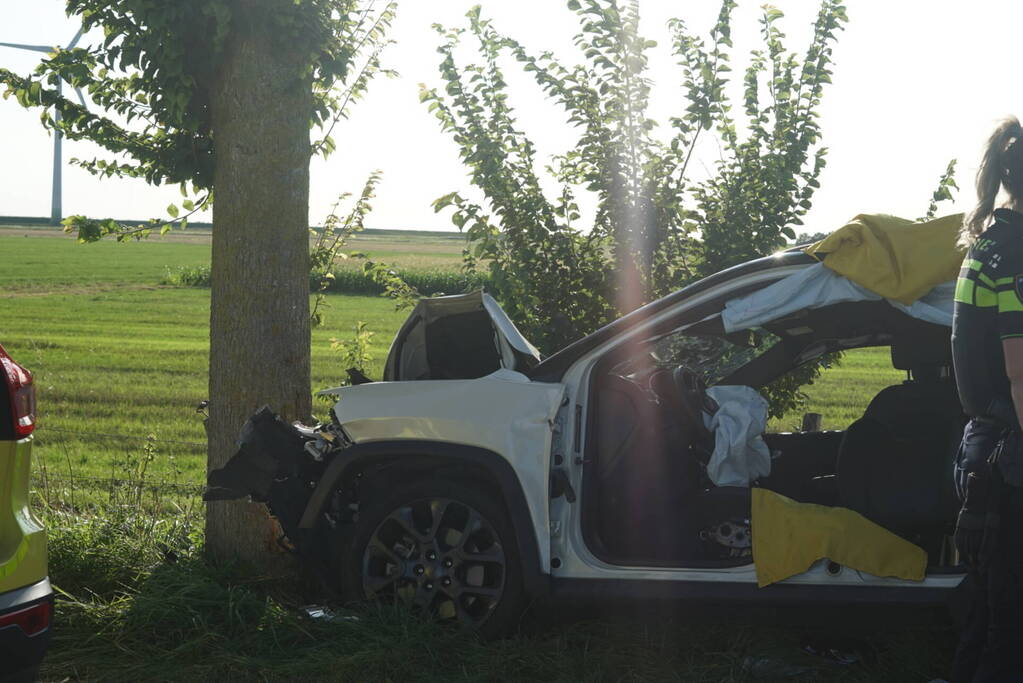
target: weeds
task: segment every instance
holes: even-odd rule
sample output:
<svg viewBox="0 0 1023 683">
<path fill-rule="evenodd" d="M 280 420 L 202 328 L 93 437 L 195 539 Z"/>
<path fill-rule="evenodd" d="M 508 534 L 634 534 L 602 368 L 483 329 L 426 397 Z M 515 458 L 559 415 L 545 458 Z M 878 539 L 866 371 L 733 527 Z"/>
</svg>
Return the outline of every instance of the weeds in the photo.
<svg viewBox="0 0 1023 683">
<path fill-rule="evenodd" d="M 878 683 L 926 679 L 940 674 L 952 646 L 948 631 L 872 624 L 848 644 L 862 657 L 858 664 L 841 668 L 805 654 L 800 648 L 811 636 L 834 635 L 843 625 L 836 621 L 794 626 L 759 623 L 745 610 L 669 606 L 638 602 L 594 614 L 568 609 L 538 611 L 523 622 L 521 633 L 500 642 L 481 643 L 472 633 L 428 623 L 395 606 L 333 607 L 340 619 L 311 619 L 299 606 L 321 598 L 317 590 L 268 582 L 229 565 L 209 565 L 203 555 L 202 508 L 198 496 L 148 480 L 148 462 L 157 456 L 152 446 L 122 460 L 108 483 L 78 476 L 75 505 L 54 475 L 37 470 L 36 500 L 50 537 L 50 572 L 58 597 L 52 646 L 42 669 L 43 680 L 194 681 L 634 681 L 669 680 L 699 683 L 738 683 L 752 680 L 744 667 L 749 658 L 791 662 L 812 670 L 799 680 L 811 682 Z"/>
<path fill-rule="evenodd" d="M 630 681 L 671 680 L 697 683 L 754 681 L 744 668 L 747 659 L 789 662 L 815 670 L 799 680 L 835 683 L 880 683 L 930 679 L 942 673 L 953 645 L 948 630 L 906 629 L 879 619 L 862 627 L 849 646 L 862 657 L 859 664 L 839 668 L 804 654 L 801 649 L 811 635 L 833 635 L 845 625 L 843 618 L 791 626 L 769 621 L 757 623 L 746 610 L 667 606 L 638 602 L 601 612 L 564 609 L 532 616 L 517 636 L 499 642 L 481 643 L 472 634 L 424 623 L 403 610 L 387 606 L 344 611 L 345 621 L 312 620 L 299 607 L 321 599 L 320 594 L 253 578 L 232 566 L 210 566 L 203 557 L 202 506 L 195 485 L 151 479 L 152 461 L 167 456 L 155 450 L 160 442 L 150 439 L 130 453 L 126 451 L 106 478 L 78 474 L 71 456 L 64 474 L 37 467 L 35 495 L 38 511 L 49 531 L 50 574 L 58 595 L 53 641 L 42 672 L 42 680 L 167 681 L 387 681 Z"/>
</svg>

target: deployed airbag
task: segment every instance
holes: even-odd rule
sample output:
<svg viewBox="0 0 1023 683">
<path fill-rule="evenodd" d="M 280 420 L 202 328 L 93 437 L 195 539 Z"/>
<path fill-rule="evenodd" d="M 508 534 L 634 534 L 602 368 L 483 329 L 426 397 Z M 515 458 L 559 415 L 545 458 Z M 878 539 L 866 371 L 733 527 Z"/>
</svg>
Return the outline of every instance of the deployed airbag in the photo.
<svg viewBox="0 0 1023 683">
<path fill-rule="evenodd" d="M 768 412 L 768 402 L 749 386 L 716 386 L 708 389 L 706 394 L 718 404 L 718 409 L 712 415 L 704 414 L 705 425 L 713 432 L 715 441 L 714 451 L 707 465 L 708 478 L 718 487 L 748 487 L 752 481 L 770 474 L 771 462 L 770 451 L 762 437 L 765 430 Z"/>
<path fill-rule="evenodd" d="M 814 264 L 763 289 L 727 302 L 721 316 L 725 331 L 729 333 L 759 326 L 805 309 L 815 309 L 840 303 L 856 301 L 879 301 L 883 297 L 820 264 Z M 921 298 L 908 305 L 888 299 L 889 304 L 916 319 L 951 327 L 955 281 L 950 281 L 934 287 Z"/>
</svg>

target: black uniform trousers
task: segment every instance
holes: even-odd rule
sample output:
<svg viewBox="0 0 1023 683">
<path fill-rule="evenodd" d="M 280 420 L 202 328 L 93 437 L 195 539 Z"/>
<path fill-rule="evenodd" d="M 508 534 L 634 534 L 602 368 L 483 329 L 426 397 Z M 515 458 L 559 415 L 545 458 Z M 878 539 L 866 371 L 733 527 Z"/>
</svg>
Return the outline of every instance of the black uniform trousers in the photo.
<svg viewBox="0 0 1023 683">
<path fill-rule="evenodd" d="M 1023 490 L 1009 489 L 1003 492 L 1000 508 L 1000 523 L 997 530 L 988 530 L 996 535 L 985 560 L 980 567 L 971 569 L 974 592 L 971 609 L 956 652 L 950 683 L 1023 683 Z"/>
</svg>

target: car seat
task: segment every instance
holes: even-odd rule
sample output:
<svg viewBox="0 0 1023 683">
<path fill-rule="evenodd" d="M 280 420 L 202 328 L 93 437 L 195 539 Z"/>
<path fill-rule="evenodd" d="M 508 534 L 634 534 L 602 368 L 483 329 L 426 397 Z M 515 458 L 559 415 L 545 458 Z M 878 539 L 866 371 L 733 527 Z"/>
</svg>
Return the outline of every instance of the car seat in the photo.
<svg viewBox="0 0 1023 683">
<path fill-rule="evenodd" d="M 933 553 L 955 518 L 956 507 L 952 482 L 952 463 L 965 421 L 951 371 L 950 333 L 947 327 L 919 323 L 895 335 L 891 347 L 892 366 L 909 372 L 909 379 L 902 384 L 884 388 L 869 404 L 863 416 L 848 428 L 839 447 L 837 475 L 841 505 L 857 511 L 869 519 L 908 539 L 916 541 Z"/>
</svg>

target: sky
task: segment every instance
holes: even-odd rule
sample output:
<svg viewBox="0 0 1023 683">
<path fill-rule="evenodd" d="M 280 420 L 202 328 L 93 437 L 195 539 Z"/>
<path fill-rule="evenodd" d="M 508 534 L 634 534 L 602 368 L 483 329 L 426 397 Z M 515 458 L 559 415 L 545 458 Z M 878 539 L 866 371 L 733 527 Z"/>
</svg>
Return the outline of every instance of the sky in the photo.
<svg viewBox="0 0 1023 683">
<path fill-rule="evenodd" d="M 820 121 L 830 156 L 802 232 L 832 231 L 858 213 L 886 213 L 912 218 L 923 215 L 932 192 L 949 159 L 959 159 L 957 202 L 942 207 L 941 213 L 968 210 L 974 199 L 972 184 L 983 143 L 1000 117 L 1023 112 L 1023 90 L 1014 83 L 1019 28 L 1023 23 L 1023 4 L 1004 0 L 848 0 L 849 23 L 835 46 L 833 84 L 825 92 Z M 435 214 L 429 204 L 440 195 L 470 187 L 455 145 L 418 99 L 418 83 L 439 86 L 437 36 L 430 25 L 462 26 L 473 0 L 400 0 L 397 18 L 389 35 L 397 42 L 385 51 L 384 62 L 401 76 L 374 81 L 368 95 L 334 133 L 338 149 L 328 160 L 314 159 L 311 169 L 310 221 L 319 224 L 341 191 L 357 192 L 372 169 L 384 172 L 366 227 L 453 230 L 448 213 Z M 0 101 L 0 215 L 49 216 L 53 140 L 39 124 L 38 111 L 24 110 L 12 98 Z M 137 219 L 164 215 L 164 206 L 181 199 L 177 188 L 151 188 L 141 180 L 97 179 L 65 162 L 72 157 L 91 158 L 104 153 L 90 143 L 64 141 L 64 213 Z M 662 122 L 683 110 L 681 72 L 670 53 L 667 19 L 679 16 L 694 30 L 707 31 L 720 8 L 718 0 L 641 0 L 642 32 L 660 44 L 650 52 L 650 76 L 654 82 L 650 116 Z M 581 60 L 571 41 L 579 25 L 561 0 L 482 0 L 483 14 L 533 51 L 552 50 L 568 64 Z M 564 113 L 510 63 L 506 65 L 511 99 L 522 127 L 537 144 L 540 162 L 573 144 L 573 130 L 564 124 Z M 67 44 L 79 26 L 65 15 L 61 0 L 0 0 L 0 42 Z M 805 51 L 817 3 L 807 0 L 777 0 L 789 50 Z M 758 45 L 759 1 L 740 0 L 733 22 L 735 76 L 740 74 L 747 50 Z M 42 55 L 0 47 L 0 66 L 27 74 Z M 712 167 L 717 151 L 704 146 L 700 167 Z"/>
</svg>

